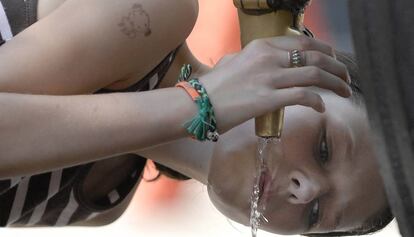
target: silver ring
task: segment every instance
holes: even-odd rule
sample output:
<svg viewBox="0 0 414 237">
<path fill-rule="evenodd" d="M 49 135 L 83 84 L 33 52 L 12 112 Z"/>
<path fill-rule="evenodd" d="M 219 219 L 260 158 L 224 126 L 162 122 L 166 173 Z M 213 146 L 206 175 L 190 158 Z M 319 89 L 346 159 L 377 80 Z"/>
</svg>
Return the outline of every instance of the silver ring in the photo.
<svg viewBox="0 0 414 237">
<path fill-rule="evenodd" d="M 304 66 L 304 60 L 303 60 L 301 52 L 298 50 L 293 50 L 288 53 L 289 57 L 290 67 L 300 67 Z"/>
</svg>

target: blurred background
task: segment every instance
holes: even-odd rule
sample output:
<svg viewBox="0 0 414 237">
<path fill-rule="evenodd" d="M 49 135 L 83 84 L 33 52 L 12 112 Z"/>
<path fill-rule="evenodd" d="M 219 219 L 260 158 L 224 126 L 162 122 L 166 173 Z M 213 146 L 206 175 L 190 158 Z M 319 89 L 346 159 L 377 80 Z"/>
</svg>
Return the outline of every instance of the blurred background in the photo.
<svg viewBox="0 0 414 237">
<path fill-rule="evenodd" d="M 77 235 L 107 237 L 117 235 L 121 236 L 148 237 L 179 237 L 193 236 L 204 237 L 245 237 L 250 236 L 250 229 L 232 222 L 219 213 L 208 200 L 207 191 L 205 187 L 193 181 L 179 182 L 162 177 L 159 181 L 148 183 L 143 180 L 129 208 L 119 220 L 109 226 L 97 228 L 56 228 L 16 229 L 0 229 L 0 236 L 5 237 L 17 237 L 21 236 L 42 237 L 72 237 Z M 239 32 L 237 14 L 231 0 L 200 0 L 200 12 L 198 21 L 194 30 L 189 38 L 188 42 L 195 55 L 206 64 L 213 66 L 223 55 L 239 51 L 240 47 Z M 347 0 L 313 0 L 311 7 L 307 9 L 306 24 L 309 29 L 315 33 L 316 37 L 328 42 L 341 51 L 353 52 L 352 40 L 350 34 L 347 12 Z M 383 231 L 370 236 L 385 236 L 389 237 L 400 236 L 395 221 Z M 152 167 L 147 167 L 145 176 L 150 178 L 156 175 Z M 259 236 L 277 236 L 269 233 L 259 232 Z"/>
</svg>

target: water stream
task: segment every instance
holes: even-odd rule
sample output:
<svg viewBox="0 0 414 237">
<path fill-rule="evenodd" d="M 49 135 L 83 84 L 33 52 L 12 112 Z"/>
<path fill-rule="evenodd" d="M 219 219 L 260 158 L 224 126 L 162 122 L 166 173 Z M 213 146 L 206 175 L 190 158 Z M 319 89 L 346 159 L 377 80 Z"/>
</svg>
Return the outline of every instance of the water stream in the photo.
<svg viewBox="0 0 414 237">
<path fill-rule="evenodd" d="M 251 203 L 250 222 L 252 237 L 256 237 L 258 229 L 263 222 L 269 222 L 263 214 L 266 208 L 265 203 L 260 201 L 261 191 L 261 180 L 265 174 L 266 170 L 271 169 L 271 160 L 275 158 L 270 156 L 269 151 L 275 149 L 281 150 L 281 144 L 280 139 L 272 138 L 259 138 L 258 143 L 257 160 L 256 171 L 253 189 L 251 196 Z M 274 170 L 270 170 L 274 176 Z M 272 156 L 276 155 L 272 153 Z"/>
</svg>

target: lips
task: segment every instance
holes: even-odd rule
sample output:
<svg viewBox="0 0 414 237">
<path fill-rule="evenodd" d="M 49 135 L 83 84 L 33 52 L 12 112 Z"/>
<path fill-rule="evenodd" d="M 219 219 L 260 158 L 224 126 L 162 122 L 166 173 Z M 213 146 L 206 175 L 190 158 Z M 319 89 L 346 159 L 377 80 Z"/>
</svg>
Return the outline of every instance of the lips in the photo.
<svg viewBox="0 0 414 237">
<path fill-rule="evenodd" d="M 263 172 L 262 172 L 260 176 L 259 184 L 259 188 L 260 192 L 259 194 L 259 198 L 260 200 L 262 196 L 263 196 L 266 182 L 267 176 L 266 178 L 267 174 L 267 170 Z"/>
<path fill-rule="evenodd" d="M 271 173 L 268 169 L 267 169 L 263 171 L 260 178 L 260 192 L 259 203 L 261 207 L 265 208 L 265 207 L 267 204 L 272 192 L 272 188 L 273 180 Z"/>
</svg>

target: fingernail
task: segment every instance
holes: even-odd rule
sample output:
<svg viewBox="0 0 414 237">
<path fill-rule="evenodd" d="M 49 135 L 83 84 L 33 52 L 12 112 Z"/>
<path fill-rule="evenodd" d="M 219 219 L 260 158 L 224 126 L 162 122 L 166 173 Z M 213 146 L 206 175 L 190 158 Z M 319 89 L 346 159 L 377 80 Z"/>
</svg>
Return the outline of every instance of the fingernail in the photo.
<svg viewBox="0 0 414 237">
<path fill-rule="evenodd" d="M 334 49 L 332 52 L 332 54 L 334 59 L 337 59 L 337 56 Z"/>
<path fill-rule="evenodd" d="M 324 102 L 322 100 L 322 111 L 321 109 L 322 113 L 326 111 L 326 106 Z"/>
<path fill-rule="evenodd" d="M 351 77 L 348 71 L 347 73 L 347 81 L 349 85 L 350 83 L 351 85 L 352 81 Z"/>
<path fill-rule="evenodd" d="M 353 95 L 353 91 L 351 87 L 348 87 L 349 95 L 352 96 Z"/>
</svg>

